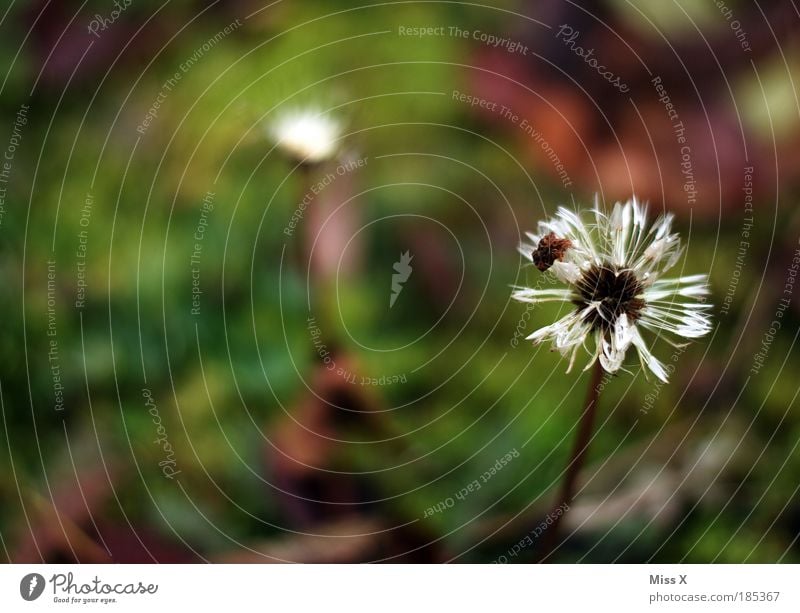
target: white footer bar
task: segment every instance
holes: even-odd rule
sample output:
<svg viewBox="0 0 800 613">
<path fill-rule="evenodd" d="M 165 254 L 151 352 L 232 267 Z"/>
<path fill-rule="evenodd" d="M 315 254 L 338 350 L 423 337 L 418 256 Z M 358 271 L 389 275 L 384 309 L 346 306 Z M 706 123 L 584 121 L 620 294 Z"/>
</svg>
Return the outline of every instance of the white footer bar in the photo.
<svg viewBox="0 0 800 613">
<path fill-rule="evenodd" d="M 18 565 L 0 567 L 0 611 L 168 611 L 175 607 L 201 606 L 203 611 L 219 609 L 231 613 L 241 610 L 337 612 L 480 611 L 558 611 L 595 610 L 598 605 L 618 612 L 669 611 L 800 612 L 800 573 L 795 565 L 658 565 L 646 566 L 624 565 L 456 565 L 434 566 L 390 565 L 53 565 Z"/>
</svg>

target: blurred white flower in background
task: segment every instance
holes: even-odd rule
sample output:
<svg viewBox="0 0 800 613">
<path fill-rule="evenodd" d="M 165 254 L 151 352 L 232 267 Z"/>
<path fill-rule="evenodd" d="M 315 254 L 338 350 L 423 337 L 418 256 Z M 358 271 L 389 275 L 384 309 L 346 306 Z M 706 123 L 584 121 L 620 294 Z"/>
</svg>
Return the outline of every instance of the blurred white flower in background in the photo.
<svg viewBox="0 0 800 613">
<path fill-rule="evenodd" d="M 532 243 L 521 243 L 519 251 L 543 272 L 547 271 L 569 287 L 561 289 L 535 289 L 520 287 L 512 294 L 516 300 L 531 303 L 558 301 L 571 303 L 575 307 L 568 315 L 530 335 L 527 339 L 539 343 L 551 339 L 554 347 L 570 360 L 568 372 L 572 367 L 579 347 L 586 347 L 591 357 L 587 369 L 599 359 L 603 368 L 612 373 L 620 369 L 628 348 L 633 344 L 642 363 L 662 381 L 667 382 L 667 372 L 663 364 L 651 353 L 639 331 L 643 329 L 660 334 L 664 332 L 690 339 L 701 337 L 711 330 L 709 307 L 702 299 L 709 293 L 706 274 L 667 279 L 660 277 L 678 261 L 682 251 L 678 235 L 671 232 L 672 214 L 662 216 L 648 229 L 646 221 L 646 208 L 634 198 L 623 204 L 617 203 L 610 215 L 603 214 L 598 205 L 585 216 L 560 207 L 555 218 L 539 223 L 538 233 L 526 233 Z"/>
<path fill-rule="evenodd" d="M 342 128 L 341 123 L 329 116 L 312 109 L 306 109 L 287 112 L 277 117 L 269 126 L 269 133 L 280 149 L 289 156 L 301 162 L 308 164 L 320 163 L 334 157 L 338 149 L 338 140 L 341 136 Z"/>
</svg>

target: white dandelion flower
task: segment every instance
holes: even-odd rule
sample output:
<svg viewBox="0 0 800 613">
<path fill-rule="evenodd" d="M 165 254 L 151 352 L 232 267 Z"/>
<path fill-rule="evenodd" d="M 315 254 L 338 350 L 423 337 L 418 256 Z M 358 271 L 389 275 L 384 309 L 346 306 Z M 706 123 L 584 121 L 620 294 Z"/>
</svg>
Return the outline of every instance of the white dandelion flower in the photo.
<svg viewBox="0 0 800 613">
<path fill-rule="evenodd" d="M 572 303 L 575 308 L 563 318 L 534 332 L 527 338 L 537 343 L 548 341 L 569 360 L 569 372 L 581 347 L 586 348 L 590 356 L 588 368 L 598 360 L 606 371 L 613 373 L 621 368 L 628 348 L 634 347 L 643 366 L 664 382 L 668 380 L 665 367 L 651 352 L 642 335 L 643 329 L 657 334 L 666 333 L 687 339 L 699 338 L 711 331 L 710 307 L 703 299 L 709 292 L 706 275 L 701 274 L 665 279 L 661 276 L 675 265 L 682 252 L 679 236 L 671 231 L 673 215 L 664 215 L 648 228 L 646 221 L 646 207 L 634 198 L 623 204 L 617 203 L 610 215 L 604 214 L 596 203 L 593 210 L 584 215 L 560 207 L 555 218 L 538 223 L 538 233 L 526 233 L 531 243 L 522 243 L 518 250 L 541 271 L 553 275 L 568 287 L 558 289 L 535 289 L 516 287 L 512 297 L 527 304 L 556 301 Z M 673 346 L 681 346 L 671 339 Z"/>
<path fill-rule="evenodd" d="M 333 157 L 338 149 L 338 143 L 342 130 L 342 126 L 336 119 L 313 110 L 307 109 L 287 113 L 278 117 L 269 127 L 270 134 L 280 148 L 288 155 L 303 163 L 312 164 L 321 162 Z"/>
</svg>

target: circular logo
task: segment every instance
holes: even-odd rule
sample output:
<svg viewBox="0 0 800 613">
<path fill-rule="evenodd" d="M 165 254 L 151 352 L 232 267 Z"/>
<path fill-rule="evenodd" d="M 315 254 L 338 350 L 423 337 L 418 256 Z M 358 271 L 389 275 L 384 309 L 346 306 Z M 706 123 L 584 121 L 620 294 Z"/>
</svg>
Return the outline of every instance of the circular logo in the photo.
<svg viewBox="0 0 800 613">
<path fill-rule="evenodd" d="M 20 593 L 23 599 L 27 601 L 32 601 L 37 599 L 43 593 L 45 586 L 45 581 L 43 575 L 36 573 L 30 573 L 23 577 L 20 583 Z"/>
</svg>

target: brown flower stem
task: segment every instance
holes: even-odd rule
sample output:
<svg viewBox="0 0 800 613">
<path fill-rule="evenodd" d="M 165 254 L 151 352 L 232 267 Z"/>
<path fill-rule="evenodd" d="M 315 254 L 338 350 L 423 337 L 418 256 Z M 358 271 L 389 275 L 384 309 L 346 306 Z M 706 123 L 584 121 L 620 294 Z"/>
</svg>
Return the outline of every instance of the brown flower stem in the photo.
<svg viewBox="0 0 800 613">
<path fill-rule="evenodd" d="M 545 533 L 542 551 L 539 561 L 544 561 L 553 551 L 558 543 L 559 527 L 572 502 L 575 492 L 577 477 L 585 461 L 594 425 L 600 393 L 600 386 L 603 374 L 602 364 L 597 360 L 592 369 L 592 374 L 586 399 L 585 407 L 581 417 L 570 461 L 566 469 L 566 474 L 561 489 L 559 499 L 550 514 L 553 518 L 553 522 Z"/>
<path fill-rule="evenodd" d="M 295 229 L 294 241 L 290 253 L 290 260 L 298 275 L 303 278 L 307 261 L 307 244 L 305 228 L 305 224 L 301 222 Z M 314 165 L 305 163 L 301 163 L 297 168 L 297 172 L 299 176 L 298 185 L 298 198 L 296 199 L 295 206 L 300 206 L 303 202 L 307 195 L 311 193 Z M 306 206 L 307 209 L 310 202 Z"/>
</svg>

